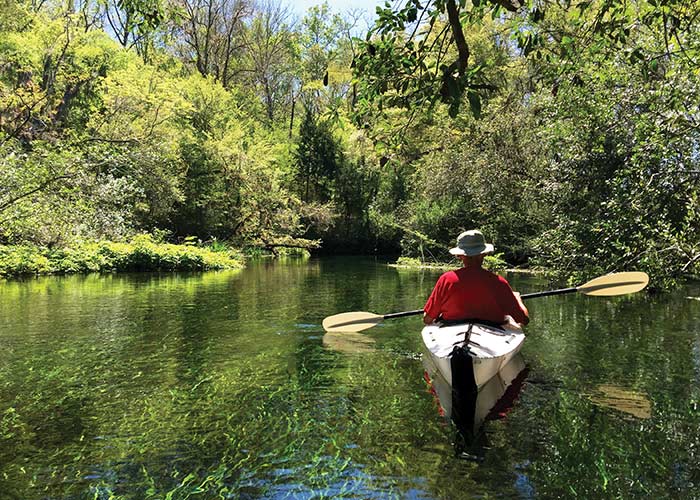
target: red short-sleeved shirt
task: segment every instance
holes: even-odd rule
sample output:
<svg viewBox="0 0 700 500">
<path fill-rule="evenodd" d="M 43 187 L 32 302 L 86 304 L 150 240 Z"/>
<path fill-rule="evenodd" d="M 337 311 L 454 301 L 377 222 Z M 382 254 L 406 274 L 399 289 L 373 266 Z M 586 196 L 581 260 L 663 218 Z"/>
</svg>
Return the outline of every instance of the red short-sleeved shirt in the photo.
<svg viewBox="0 0 700 500">
<path fill-rule="evenodd" d="M 506 279 L 479 267 L 469 267 L 443 273 L 438 280 L 424 308 L 424 312 L 432 318 L 437 318 L 441 315 L 444 320 L 480 319 L 498 323 L 503 322 L 506 314 L 512 316 L 514 320 L 520 323 L 525 323 L 527 319 Z"/>
</svg>

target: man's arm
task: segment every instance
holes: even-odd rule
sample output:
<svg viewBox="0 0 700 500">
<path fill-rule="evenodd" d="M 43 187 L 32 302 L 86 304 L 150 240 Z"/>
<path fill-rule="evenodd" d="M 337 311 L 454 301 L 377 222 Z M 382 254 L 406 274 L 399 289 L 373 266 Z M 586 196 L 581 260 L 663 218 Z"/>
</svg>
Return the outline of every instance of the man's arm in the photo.
<svg viewBox="0 0 700 500">
<path fill-rule="evenodd" d="M 444 292 L 445 294 L 444 287 L 445 274 L 441 275 L 433 289 L 424 307 L 424 311 L 423 320 L 424 324 L 429 325 L 434 323 L 440 315 L 441 311 L 441 304 L 443 300 Z"/>
<path fill-rule="evenodd" d="M 513 294 L 523 314 L 524 318 L 524 321 L 520 321 L 521 324 L 526 325 L 528 324 L 530 320 L 529 316 L 529 312 L 527 308 L 523 302 L 520 293 L 514 291 Z"/>
<path fill-rule="evenodd" d="M 500 283 L 500 286 L 497 300 L 503 309 L 504 313 L 511 316 L 516 322 L 522 325 L 527 325 L 529 322 L 529 312 L 522 300 L 520 293 L 514 292 L 505 278 L 499 276 L 498 279 Z"/>
</svg>

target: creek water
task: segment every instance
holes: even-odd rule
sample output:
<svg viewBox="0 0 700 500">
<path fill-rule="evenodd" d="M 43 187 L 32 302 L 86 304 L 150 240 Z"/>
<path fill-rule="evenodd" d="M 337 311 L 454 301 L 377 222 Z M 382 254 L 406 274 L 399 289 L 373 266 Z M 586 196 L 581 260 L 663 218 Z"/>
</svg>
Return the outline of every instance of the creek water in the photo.
<svg viewBox="0 0 700 500">
<path fill-rule="evenodd" d="M 327 315 L 354 310 L 387 313 L 421 308 L 440 272 L 396 269 L 371 258 L 332 258 L 257 262 L 240 271 L 187 274 L 130 274 L 51 277 L 0 283 L 0 499 L 291 498 L 633 498 L 700 498 L 700 288 L 692 284 L 672 294 L 602 298 L 568 295 L 529 300 L 532 319 L 522 353 L 528 371 L 512 403 L 482 425 L 470 461 L 455 453 L 453 426 L 443 419 L 423 377 L 419 317 L 392 320 L 359 334 L 325 335 L 320 323 Z M 553 288 L 539 277 L 508 274 L 512 286 L 523 293 Z"/>
</svg>

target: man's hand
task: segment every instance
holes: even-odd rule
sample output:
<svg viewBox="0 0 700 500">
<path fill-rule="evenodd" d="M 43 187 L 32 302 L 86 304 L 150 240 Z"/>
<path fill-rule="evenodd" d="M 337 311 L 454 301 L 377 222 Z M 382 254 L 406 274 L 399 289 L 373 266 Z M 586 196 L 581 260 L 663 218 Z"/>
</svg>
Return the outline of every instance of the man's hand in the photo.
<svg viewBox="0 0 700 500">
<path fill-rule="evenodd" d="M 522 331 L 523 327 L 523 325 L 519 323 L 516 322 L 512 316 L 506 314 L 504 323 L 501 326 L 505 328 L 508 328 L 512 330 L 518 330 Z"/>
</svg>

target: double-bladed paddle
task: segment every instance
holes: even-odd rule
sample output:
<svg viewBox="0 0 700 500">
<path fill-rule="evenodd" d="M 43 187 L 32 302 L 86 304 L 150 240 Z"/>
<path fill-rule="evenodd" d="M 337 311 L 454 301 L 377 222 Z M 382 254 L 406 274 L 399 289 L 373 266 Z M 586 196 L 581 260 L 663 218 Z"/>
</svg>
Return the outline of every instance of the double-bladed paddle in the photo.
<svg viewBox="0 0 700 500">
<path fill-rule="evenodd" d="M 573 293 L 577 292 L 592 296 L 613 296 L 634 293 L 641 290 L 647 286 L 649 279 L 646 273 L 640 272 L 624 272 L 620 273 L 614 273 L 598 277 L 587 282 L 581 286 L 520 295 L 522 299 L 527 299 L 546 296 Z M 329 332 L 357 332 L 371 328 L 385 320 L 423 314 L 423 309 L 381 315 L 368 312 L 347 312 L 327 317 L 323 321 L 323 328 Z"/>
</svg>

